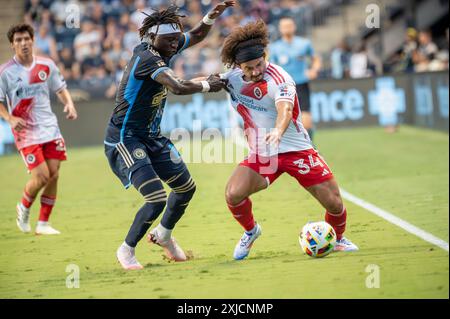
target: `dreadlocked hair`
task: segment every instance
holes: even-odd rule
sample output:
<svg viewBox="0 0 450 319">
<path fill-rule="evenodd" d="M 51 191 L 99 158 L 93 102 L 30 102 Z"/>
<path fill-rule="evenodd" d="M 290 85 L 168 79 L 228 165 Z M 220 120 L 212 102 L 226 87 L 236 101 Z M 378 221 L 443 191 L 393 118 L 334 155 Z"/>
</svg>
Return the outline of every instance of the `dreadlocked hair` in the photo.
<svg viewBox="0 0 450 319">
<path fill-rule="evenodd" d="M 267 27 L 263 20 L 260 19 L 255 22 L 249 23 L 244 26 L 235 28 L 231 33 L 225 40 L 221 53 L 222 61 L 228 68 L 232 68 L 236 66 L 235 60 L 237 52 L 241 49 L 258 45 L 263 45 L 265 48 L 269 43 L 269 35 Z"/>
<path fill-rule="evenodd" d="M 162 24 L 172 24 L 175 28 L 176 24 L 183 32 L 183 27 L 181 23 L 180 19 L 186 16 L 178 14 L 179 8 L 175 5 L 170 5 L 166 10 L 156 11 L 150 15 L 144 12 L 141 12 L 147 16 L 144 20 L 142 25 L 139 29 L 139 33 L 141 40 L 146 37 L 149 29 L 154 26 L 158 26 Z M 158 28 L 156 32 L 158 32 Z"/>
</svg>

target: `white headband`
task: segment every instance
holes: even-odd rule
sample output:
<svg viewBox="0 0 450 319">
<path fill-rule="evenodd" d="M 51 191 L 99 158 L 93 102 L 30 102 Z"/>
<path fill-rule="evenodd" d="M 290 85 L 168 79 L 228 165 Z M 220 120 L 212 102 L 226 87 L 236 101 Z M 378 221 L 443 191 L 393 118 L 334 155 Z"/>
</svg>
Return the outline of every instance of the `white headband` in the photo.
<svg viewBox="0 0 450 319">
<path fill-rule="evenodd" d="M 153 26 L 149 29 L 148 33 L 152 33 L 160 35 L 165 34 L 167 34 L 181 32 L 181 31 L 178 25 L 176 24 L 161 24 L 158 26 Z M 156 33 L 157 29 L 159 31 Z"/>
</svg>

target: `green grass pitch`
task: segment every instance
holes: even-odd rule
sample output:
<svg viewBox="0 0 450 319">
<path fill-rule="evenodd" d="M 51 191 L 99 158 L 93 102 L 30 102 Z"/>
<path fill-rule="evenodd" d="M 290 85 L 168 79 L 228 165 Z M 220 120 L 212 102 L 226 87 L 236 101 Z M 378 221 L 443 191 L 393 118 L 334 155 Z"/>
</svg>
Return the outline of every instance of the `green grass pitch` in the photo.
<svg viewBox="0 0 450 319">
<path fill-rule="evenodd" d="M 27 178 L 22 160 L 16 155 L 0 158 L 0 179 L 2 183 L 0 194 L 0 298 L 449 298 L 449 253 L 431 244 L 346 201 L 349 217 L 346 235 L 360 247 L 360 251 L 352 253 L 334 253 L 322 259 L 314 259 L 302 254 L 298 242 L 299 229 L 308 221 L 323 220 L 323 208 L 289 176 L 282 176 L 269 189 L 252 196 L 256 220 L 263 226 L 263 235 L 257 240 L 248 259 L 238 262 L 232 259 L 233 248 L 243 232 L 228 211 L 224 201 L 224 186 L 236 164 L 188 164 L 197 185 L 197 192 L 186 213 L 177 226 L 174 235 L 183 248 L 192 252 L 194 259 L 184 263 L 169 263 L 162 258 L 162 250 L 143 241 L 137 247 L 137 257 L 146 268 L 141 272 L 124 272 L 115 259 L 115 251 L 123 240 L 136 211 L 141 205 L 140 195 L 133 189 L 125 191 L 110 170 L 101 147 L 68 150 L 69 160 L 62 165 L 58 199 L 51 221 L 62 233 L 59 237 L 22 234 L 15 224 L 15 207 Z M 402 126 L 398 134 L 388 135 L 380 128 L 374 128 L 318 131 L 316 142 L 341 186 L 349 192 L 394 214 L 448 242 L 449 219 L 449 138 L 447 134 Z M 80 288 L 66 288 L 66 266 L 76 264 L 80 270 Z M 379 266 L 380 288 L 366 288 L 369 265 Z M 36 203 L 32 209 L 32 227 L 37 221 L 38 207 Z"/>
</svg>

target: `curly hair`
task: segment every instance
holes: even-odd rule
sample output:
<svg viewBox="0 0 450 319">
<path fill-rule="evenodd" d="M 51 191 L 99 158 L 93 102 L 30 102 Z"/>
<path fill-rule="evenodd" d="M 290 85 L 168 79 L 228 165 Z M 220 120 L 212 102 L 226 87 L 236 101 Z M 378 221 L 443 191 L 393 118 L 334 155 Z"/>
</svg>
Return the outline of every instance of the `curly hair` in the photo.
<svg viewBox="0 0 450 319">
<path fill-rule="evenodd" d="M 33 38 L 34 40 L 34 30 L 32 26 L 28 24 L 24 23 L 23 24 L 19 24 L 11 26 L 8 31 L 7 33 L 8 41 L 9 39 L 10 43 L 13 43 L 15 33 L 21 33 L 28 32 L 32 40 Z"/>
<path fill-rule="evenodd" d="M 142 25 L 139 29 L 139 33 L 141 40 L 146 37 L 149 29 L 154 26 L 158 26 L 161 24 L 169 24 L 178 25 L 181 31 L 183 31 L 183 26 L 180 19 L 186 16 L 178 14 L 179 8 L 175 5 L 171 5 L 165 10 L 160 11 L 156 11 L 150 15 L 143 12 L 142 13 L 148 16 L 144 20 Z"/>
<path fill-rule="evenodd" d="M 266 25 L 263 20 L 260 19 L 255 22 L 249 23 L 244 26 L 235 29 L 230 33 L 225 40 L 221 53 L 222 61 L 226 66 L 231 68 L 236 66 L 236 62 L 235 61 L 238 50 L 245 48 L 251 47 L 257 45 L 262 45 L 266 48 L 269 43 L 269 33 Z"/>
</svg>

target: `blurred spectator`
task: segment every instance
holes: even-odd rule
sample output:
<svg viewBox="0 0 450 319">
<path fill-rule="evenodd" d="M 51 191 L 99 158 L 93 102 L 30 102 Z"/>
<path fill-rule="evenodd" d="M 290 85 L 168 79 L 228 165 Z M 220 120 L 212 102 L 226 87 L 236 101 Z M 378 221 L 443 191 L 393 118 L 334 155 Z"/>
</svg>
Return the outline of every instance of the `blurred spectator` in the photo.
<svg viewBox="0 0 450 319">
<path fill-rule="evenodd" d="M 106 27 L 106 35 L 102 45 L 104 50 L 108 50 L 112 48 L 114 43 L 117 39 L 121 40 L 122 39 L 124 34 L 124 30 L 119 29 L 118 25 L 115 19 L 113 18 L 109 18 Z"/>
<path fill-rule="evenodd" d="M 80 64 L 75 60 L 73 56 L 72 49 L 69 47 L 64 47 L 60 52 L 60 56 L 58 66 L 62 74 L 67 81 L 74 80 L 79 80 L 81 71 L 80 68 Z"/>
<path fill-rule="evenodd" d="M 400 67 L 402 71 L 409 72 L 413 72 L 414 68 L 413 55 L 416 50 L 418 46 L 417 39 L 417 31 L 413 28 L 408 28 L 407 30 L 405 42 L 402 48 L 402 49 L 400 57 Z"/>
<path fill-rule="evenodd" d="M 112 82 L 108 88 L 105 93 L 105 97 L 109 98 L 113 98 L 115 97 L 118 86 L 122 78 L 124 71 L 125 68 L 131 56 L 126 59 L 123 59 L 119 60 L 119 64 L 117 69 L 113 75 L 112 78 Z"/>
<path fill-rule="evenodd" d="M 117 38 L 113 41 L 112 48 L 104 54 L 104 58 L 106 69 L 109 73 L 114 74 L 119 67 L 120 61 L 123 60 L 128 61 L 131 57 L 131 53 L 126 50 L 122 48 L 122 44 L 120 38 Z"/>
<path fill-rule="evenodd" d="M 31 24 L 32 25 L 35 23 L 39 24 L 41 23 L 42 15 L 43 11 L 47 9 L 44 5 L 40 0 L 27 0 L 25 4 L 25 12 L 26 12 L 25 16 L 25 20 Z"/>
<path fill-rule="evenodd" d="M 82 32 L 75 37 L 74 45 L 75 49 L 75 57 L 77 61 L 81 62 L 89 55 L 93 52 L 95 54 L 100 54 L 101 48 L 100 44 L 101 38 L 101 33 L 97 30 L 95 30 L 95 27 L 91 20 L 85 19 L 81 24 L 81 28 Z"/>
<path fill-rule="evenodd" d="M 75 28 L 67 28 L 64 20 L 56 20 L 54 27 L 54 37 L 57 44 L 57 49 L 60 50 L 64 47 L 73 47 L 74 41 L 79 32 L 79 29 Z"/>
<path fill-rule="evenodd" d="M 56 42 L 53 36 L 49 35 L 49 28 L 47 24 L 43 24 L 39 27 L 38 32 L 35 36 L 35 42 L 36 54 L 39 55 L 46 56 L 52 58 L 56 63 L 59 59 L 56 46 Z"/>
<path fill-rule="evenodd" d="M 87 10 L 89 12 L 89 16 L 92 22 L 96 25 L 104 25 L 106 22 L 106 17 L 103 12 L 103 4 L 99 2 L 94 2 L 89 4 Z"/>
<path fill-rule="evenodd" d="M 369 60 L 365 43 L 360 44 L 359 48 L 351 55 L 350 59 L 349 70 L 351 78 L 361 78 L 368 77 L 372 75 L 369 68 Z"/>
<path fill-rule="evenodd" d="M 143 21 L 146 17 L 147 16 L 141 12 L 144 12 L 150 15 L 153 11 L 150 7 L 147 7 L 147 4 L 145 0 L 135 0 L 135 5 L 136 11 L 133 12 L 130 17 L 130 19 L 139 29 L 142 25 Z"/>
<path fill-rule="evenodd" d="M 425 31 L 420 31 L 418 37 L 419 45 L 417 49 L 413 55 L 413 60 L 415 64 L 415 71 L 420 72 L 427 71 L 429 66 L 430 62 L 435 59 L 437 52 L 438 54 L 438 49 L 437 45 L 433 42 L 432 38 L 431 31 L 427 30 Z"/>
<path fill-rule="evenodd" d="M 135 47 L 140 44 L 140 41 L 138 29 L 137 25 L 131 21 L 130 21 L 128 25 L 128 30 L 125 34 L 123 40 L 123 44 L 125 49 L 131 52 L 133 51 L 134 47 Z"/>
<path fill-rule="evenodd" d="M 348 76 L 349 62 L 350 56 L 350 52 L 345 40 L 342 40 L 337 47 L 332 50 L 331 55 L 331 76 L 336 79 L 342 79 Z"/>
</svg>

